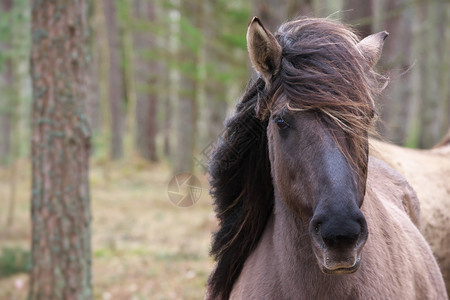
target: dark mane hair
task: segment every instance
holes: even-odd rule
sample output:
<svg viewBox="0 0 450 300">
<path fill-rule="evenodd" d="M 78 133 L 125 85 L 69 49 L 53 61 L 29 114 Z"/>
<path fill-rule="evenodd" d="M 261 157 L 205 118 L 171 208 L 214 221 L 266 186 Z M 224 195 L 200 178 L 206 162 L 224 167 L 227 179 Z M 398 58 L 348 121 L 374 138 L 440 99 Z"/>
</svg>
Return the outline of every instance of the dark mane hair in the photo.
<svg viewBox="0 0 450 300">
<path fill-rule="evenodd" d="M 228 299 L 234 283 L 242 270 L 244 263 L 259 241 L 273 208 L 273 187 L 271 178 L 266 131 L 270 112 L 281 108 L 274 105 L 273 101 L 282 95 L 284 100 L 283 106 L 293 110 L 312 110 L 316 112 L 321 123 L 331 129 L 339 127 L 350 137 L 344 140 L 333 135 L 342 152 L 365 180 L 367 168 L 366 164 L 368 155 L 367 134 L 375 114 L 374 95 L 380 90 L 376 84 L 378 78 L 356 46 L 358 40 L 355 34 L 345 26 L 337 22 L 325 19 L 301 18 L 282 25 L 275 36 L 282 49 L 281 69 L 268 86 L 261 77 L 250 86 L 236 107 L 236 112 L 226 123 L 226 131 L 211 160 L 210 167 L 211 194 L 215 200 L 215 209 L 220 222 L 220 230 L 213 236 L 212 253 L 218 264 L 209 279 L 210 292 L 213 299 Z"/>
<path fill-rule="evenodd" d="M 209 280 L 211 286 L 214 299 L 227 299 L 234 283 L 242 269 L 244 262 L 256 245 L 262 233 L 273 206 L 273 189 L 271 177 L 266 135 L 267 121 L 262 121 L 256 117 L 255 109 L 258 99 L 262 96 L 265 84 L 261 78 L 249 85 L 248 90 L 236 107 L 236 112 L 233 117 L 226 122 L 226 131 L 212 157 L 209 170 L 210 174 L 211 195 L 215 198 L 215 208 L 220 224 L 220 230 L 214 235 L 211 253 L 218 262 L 217 266 Z"/>
</svg>

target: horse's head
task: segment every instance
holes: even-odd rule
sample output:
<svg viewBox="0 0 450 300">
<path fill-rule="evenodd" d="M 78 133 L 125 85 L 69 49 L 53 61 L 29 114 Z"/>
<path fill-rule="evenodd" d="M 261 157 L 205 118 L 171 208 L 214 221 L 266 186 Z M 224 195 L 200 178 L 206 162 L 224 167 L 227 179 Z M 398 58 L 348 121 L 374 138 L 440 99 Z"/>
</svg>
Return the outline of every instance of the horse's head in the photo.
<svg viewBox="0 0 450 300">
<path fill-rule="evenodd" d="M 286 23 L 273 36 L 256 17 L 250 23 L 247 35 L 248 48 L 252 64 L 265 81 L 265 96 L 257 100 L 257 115 L 262 119 L 269 119 L 267 133 L 272 175 L 276 198 L 283 200 L 283 205 L 299 217 L 302 223 L 308 226 L 314 252 L 322 271 L 329 274 L 351 273 L 358 270 L 362 249 L 368 237 L 368 230 L 365 218 L 360 209 L 364 200 L 368 160 L 368 131 L 375 113 L 373 95 L 376 90 L 376 73 L 371 70 L 379 58 L 382 46 L 387 33 L 383 32 L 370 36 L 359 42 L 354 34 L 346 27 L 336 22 L 320 19 L 302 19 Z"/>
</svg>

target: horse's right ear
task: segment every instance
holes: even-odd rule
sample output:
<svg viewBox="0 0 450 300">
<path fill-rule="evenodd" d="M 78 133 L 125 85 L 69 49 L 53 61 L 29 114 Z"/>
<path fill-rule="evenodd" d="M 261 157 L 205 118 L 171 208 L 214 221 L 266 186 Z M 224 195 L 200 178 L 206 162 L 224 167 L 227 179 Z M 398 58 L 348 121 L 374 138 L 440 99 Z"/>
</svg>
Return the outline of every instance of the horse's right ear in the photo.
<svg viewBox="0 0 450 300">
<path fill-rule="evenodd" d="M 256 71 L 262 75 L 267 85 L 270 85 L 271 79 L 279 70 L 281 62 L 281 47 L 275 38 L 273 34 L 264 27 L 258 17 L 253 17 L 249 24 L 247 34 L 247 46 L 251 62 Z"/>
</svg>

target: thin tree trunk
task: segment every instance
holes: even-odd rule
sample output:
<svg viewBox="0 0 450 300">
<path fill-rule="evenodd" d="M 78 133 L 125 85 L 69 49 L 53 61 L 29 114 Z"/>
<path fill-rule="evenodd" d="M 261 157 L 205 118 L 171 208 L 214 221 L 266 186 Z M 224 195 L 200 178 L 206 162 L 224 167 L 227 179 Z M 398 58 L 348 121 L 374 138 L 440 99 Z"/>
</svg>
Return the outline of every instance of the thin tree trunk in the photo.
<svg viewBox="0 0 450 300">
<path fill-rule="evenodd" d="M 1 154 L 1 161 L 6 164 L 10 164 L 9 188 L 10 193 L 8 201 L 8 206 L 6 218 L 6 229 L 10 229 L 13 224 L 16 198 L 16 186 L 17 178 L 16 173 L 17 169 L 15 160 L 18 152 L 19 141 L 18 110 L 20 102 L 20 91 L 18 82 L 17 69 L 16 63 L 17 58 L 14 57 L 6 59 L 5 66 L 6 71 L 4 77 L 6 102 L 4 100 L 6 112 L 2 117 L 3 140 L 1 141 L 2 147 Z M 5 12 L 10 12 L 13 8 L 13 2 L 10 0 L 2 0 L 2 7 Z M 13 40 L 9 42 L 13 45 Z M 9 48 L 11 45 L 5 45 Z M 14 33 L 12 35 L 14 38 Z"/>
<path fill-rule="evenodd" d="M 441 102 L 441 112 L 443 116 L 441 124 L 441 129 L 442 137 L 449 130 L 450 126 L 450 85 L 448 84 L 450 81 L 450 29 L 449 23 L 450 25 L 450 5 L 442 3 L 439 5 L 443 5 L 442 11 L 444 15 L 444 19 L 440 25 L 443 31 L 442 38 L 443 36 L 443 41 L 441 44 L 441 50 L 442 58 L 440 82 L 441 89 L 442 93 Z"/>
<path fill-rule="evenodd" d="M 100 115 L 101 122 L 100 127 L 101 132 L 99 135 L 104 144 L 111 144 L 111 133 L 112 123 L 109 92 L 109 84 L 110 56 L 105 11 L 103 5 L 103 1 L 94 1 L 94 24 L 93 26 L 95 31 L 96 41 L 95 45 L 98 55 L 98 69 L 97 73 L 98 79 Z M 110 152 L 110 150 L 105 156 L 109 158 Z M 104 175 L 108 176 L 109 173 L 105 170 Z"/>
<path fill-rule="evenodd" d="M 224 128 L 224 121 L 227 109 L 227 102 L 226 100 L 229 95 L 227 92 L 227 86 L 231 85 L 221 81 L 216 74 L 224 74 L 226 71 L 226 66 L 224 62 L 221 58 L 216 47 L 214 38 L 216 33 L 220 30 L 221 23 L 217 22 L 210 22 L 202 24 L 202 30 L 205 37 L 205 45 L 204 50 L 201 54 L 205 59 L 204 65 L 211 63 L 215 65 L 215 69 L 205 68 L 205 74 L 201 79 L 204 83 L 205 95 L 201 106 L 204 116 L 199 119 L 206 120 L 204 127 L 205 134 L 202 143 L 202 148 L 218 139 Z M 219 13 L 219 12 L 213 9 L 215 8 L 213 3 L 205 2 L 204 4 L 205 14 L 208 15 Z M 204 165 L 201 167 L 205 168 L 208 166 Z"/>
<path fill-rule="evenodd" d="M 101 108 L 100 99 L 101 99 L 99 70 L 100 66 L 99 44 L 102 43 L 97 40 L 101 36 L 97 32 L 98 27 L 97 23 L 98 21 L 96 3 L 92 2 L 88 2 L 88 23 L 89 37 L 87 42 L 88 46 L 89 59 L 87 68 L 90 80 L 87 84 L 86 107 L 86 112 L 92 131 L 99 134 L 101 130 L 101 113 L 100 106 Z M 102 1 L 94 1 L 98 3 Z"/>
<path fill-rule="evenodd" d="M 118 31 L 116 9 L 115 2 L 110 0 L 103 0 L 102 2 L 104 10 L 104 14 L 106 19 L 108 41 L 109 47 L 109 97 L 110 103 L 111 125 L 110 156 L 111 160 L 117 160 L 123 158 L 123 117 L 123 95 L 124 97 L 123 82 L 120 61 L 120 43 Z"/>
<path fill-rule="evenodd" d="M 156 162 L 157 160 L 156 140 L 157 130 L 157 114 L 158 106 L 157 99 L 155 94 L 150 94 L 149 99 L 149 108 L 148 113 L 149 117 L 148 130 L 148 158 L 151 161 Z M 151 86 L 155 86 L 155 80 L 151 80 L 149 84 Z"/>
<path fill-rule="evenodd" d="M 10 83 L 13 81 L 12 76 L 12 63 L 10 58 L 4 62 L 6 72 L 3 74 L 2 79 L 4 87 L 3 90 L 3 95 L 1 95 L 0 116 L 1 135 L 0 140 L 0 164 L 6 166 L 10 164 L 11 160 L 11 155 L 10 151 L 11 147 L 11 138 L 12 140 L 11 132 L 12 126 L 11 117 L 12 111 L 11 107 L 12 101 L 11 102 L 12 95 Z"/>
<path fill-rule="evenodd" d="M 409 8 L 407 13 L 411 15 L 411 49 L 410 60 L 413 65 L 409 75 L 409 80 L 411 88 L 411 96 L 408 103 L 409 115 L 406 126 L 406 132 L 405 145 L 414 148 L 418 147 L 421 129 L 421 103 L 422 99 L 421 92 L 421 85 L 423 74 L 423 64 L 421 59 L 418 59 L 423 56 L 423 52 L 427 46 L 422 41 L 422 27 L 423 17 L 422 6 L 414 7 Z"/>
<path fill-rule="evenodd" d="M 9 84 L 14 93 L 14 99 L 11 104 L 11 110 L 10 119 L 11 129 L 10 158 L 11 163 L 10 166 L 10 193 L 8 211 L 6 222 L 6 226 L 8 229 L 12 227 L 14 220 L 15 205 L 16 201 L 17 181 L 17 161 L 16 163 L 20 148 L 20 138 L 19 111 L 21 100 L 21 85 L 22 79 L 19 75 L 17 64 L 14 60 L 11 60 L 11 73 L 10 77 L 11 81 Z"/>
<path fill-rule="evenodd" d="M 194 44 L 191 40 L 181 40 L 180 43 L 184 46 L 179 48 L 178 57 L 185 69 L 181 72 L 180 85 L 179 100 L 177 112 L 177 144 L 174 169 L 174 173 L 189 172 L 193 172 L 194 150 L 196 138 L 196 126 L 197 106 L 196 102 L 197 98 L 198 56 L 198 43 Z M 196 3 L 182 2 L 181 16 L 184 16 L 186 22 L 190 22 L 190 25 L 198 29 L 197 23 L 198 19 L 201 14 L 201 7 Z M 181 38 L 187 39 L 192 38 L 181 35 Z M 192 18 L 198 18 L 193 21 Z M 192 19 L 187 19 L 188 16 Z"/>
<path fill-rule="evenodd" d="M 91 218 L 88 173 L 90 130 L 84 111 L 86 83 L 86 54 L 85 50 L 86 16 L 86 2 L 82 0 L 35 0 L 32 4 L 32 25 L 31 74 L 33 90 L 32 131 L 32 194 L 31 198 L 32 239 L 31 265 L 29 287 L 29 299 L 92 299 L 90 226 Z"/>
<path fill-rule="evenodd" d="M 148 80 L 148 84 L 151 89 L 148 98 L 149 103 L 148 110 L 148 117 L 147 115 L 148 123 L 148 144 L 146 148 L 147 156 L 148 159 L 153 162 L 157 161 L 157 157 L 156 138 L 158 130 L 157 114 L 158 110 L 158 96 L 159 92 L 158 85 L 158 74 L 160 74 L 161 66 L 153 56 L 149 64 L 150 75 Z M 153 26 L 156 24 L 157 8 L 154 2 L 148 2 L 148 18 Z M 154 49 L 157 47 L 156 38 L 155 34 L 150 41 L 151 45 L 149 46 Z"/>
<path fill-rule="evenodd" d="M 162 126 L 161 130 L 163 135 L 163 150 L 164 156 L 168 158 L 171 157 L 173 151 L 172 146 L 173 143 L 171 139 L 172 134 L 173 120 L 173 108 L 177 95 L 172 89 L 177 86 L 174 83 L 176 76 L 174 76 L 176 73 L 178 71 L 170 67 L 170 63 L 174 60 L 173 50 L 176 50 L 176 40 L 172 36 L 172 29 L 170 26 L 163 37 L 163 44 L 170 50 L 165 52 L 163 57 L 165 62 L 165 70 L 164 75 L 162 78 L 162 85 L 167 88 L 164 89 L 163 96 L 161 103 L 163 103 L 164 117 L 162 122 Z M 165 12 L 168 13 L 167 9 Z"/>
<path fill-rule="evenodd" d="M 440 61 L 437 52 L 440 39 L 436 31 L 436 29 L 441 21 L 438 17 L 439 15 L 439 6 L 435 3 L 429 3 L 427 6 L 427 25 L 425 33 L 423 37 L 423 41 L 421 41 L 427 45 L 426 55 L 422 58 L 426 61 L 425 66 L 425 80 L 422 81 L 422 100 L 423 102 L 421 114 L 421 132 L 419 142 L 419 147 L 424 148 L 428 148 L 432 146 L 440 139 L 439 127 L 440 123 L 436 122 L 439 108 L 439 71 Z"/>
<path fill-rule="evenodd" d="M 136 142 L 140 155 L 144 158 L 151 161 L 157 161 L 156 143 L 157 123 L 158 99 L 162 93 L 161 83 L 161 67 L 159 62 L 160 58 L 153 55 L 150 57 L 144 57 L 144 49 L 147 54 L 150 50 L 153 54 L 157 48 L 156 35 L 152 33 L 152 29 L 144 33 L 140 32 L 135 35 L 135 42 L 137 49 L 141 52 L 140 56 L 136 58 L 137 70 L 137 78 L 141 87 L 141 92 L 138 93 L 138 100 L 136 114 L 138 122 Z M 157 12 L 157 8 L 156 3 L 135 1 L 135 16 L 141 19 L 141 22 L 146 22 L 153 29 L 157 26 L 156 18 Z"/>
<path fill-rule="evenodd" d="M 172 124 L 172 112 L 171 97 L 169 96 L 169 92 L 166 91 L 164 94 L 164 111 L 163 132 L 163 138 L 164 142 L 163 151 L 165 156 L 168 157 L 171 155 L 171 146 L 170 135 Z M 169 77 L 170 72 L 168 71 L 166 76 L 165 77 L 165 82 L 169 83 L 170 81 L 170 75 Z"/>
<path fill-rule="evenodd" d="M 126 101 L 126 121 L 125 136 L 124 140 L 125 144 L 125 153 L 128 158 L 134 154 L 135 154 L 136 128 L 136 106 L 137 99 L 134 75 L 134 56 L 135 58 L 131 28 L 132 17 L 130 11 L 132 7 L 131 0 L 121 0 L 117 2 L 118 6 L 118 11 L 120 11 L 120 36 L 122 52 L 122 68 L 124 88 L 124 94 Z"/>
<path fill-rule="evenodd" d="M 3 92 L 1 96 L 0 115 L 1 136 L 0 139 L 0 164 L 4 165 L 8 165 L 11 160 L 10 156 L 11 142 L 11 106 L 11 99 L 14 93 L 10 92 L 11 86 L 13 73 L 12 64 L 11 58 L 7 58 L 4 63 L 5 67 L 5 72 L 3 75 L 4 88 Z M 2 0 L 1 4 L 2 10 L 6 12 L 10 12 L 13 6 L 12 0 Z M 10 50 L 10 45 L 6 43 L 1 47 L 5 50 Z"/>
</svg>

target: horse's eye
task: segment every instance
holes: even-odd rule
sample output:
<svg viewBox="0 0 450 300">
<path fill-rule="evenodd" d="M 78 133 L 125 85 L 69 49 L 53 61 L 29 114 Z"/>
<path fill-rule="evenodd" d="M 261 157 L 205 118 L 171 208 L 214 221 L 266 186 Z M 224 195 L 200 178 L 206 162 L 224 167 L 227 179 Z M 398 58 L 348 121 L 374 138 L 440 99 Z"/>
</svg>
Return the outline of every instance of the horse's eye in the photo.
<svg viewBox="0 0 450 300">
<path fill-rule="evenodd" d="M 287 124 L 287 123 L 283 118 L 279 117 L 278 117 L 274 120 L 279 129 L 282 130 L 289 128 L 289 124 Z"/>
</svg>

